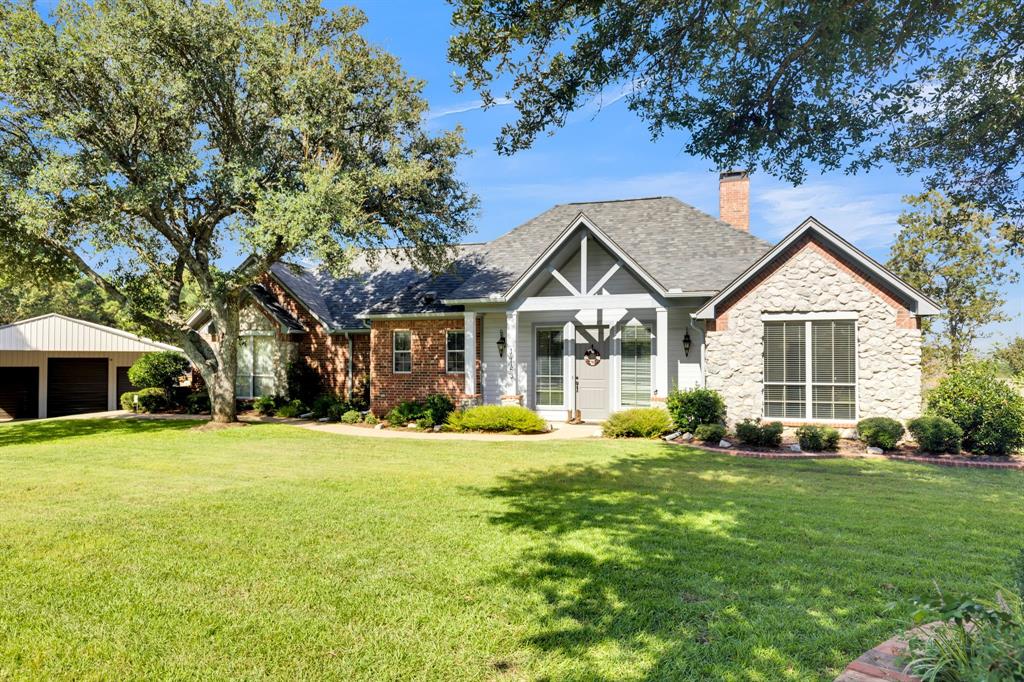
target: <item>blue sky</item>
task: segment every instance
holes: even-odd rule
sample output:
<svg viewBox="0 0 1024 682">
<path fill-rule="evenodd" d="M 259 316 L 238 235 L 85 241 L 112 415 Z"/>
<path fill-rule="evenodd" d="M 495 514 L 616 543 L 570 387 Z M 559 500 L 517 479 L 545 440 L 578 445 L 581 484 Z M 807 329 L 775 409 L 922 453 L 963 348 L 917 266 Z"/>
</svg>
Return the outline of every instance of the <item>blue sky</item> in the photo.
<svg viewBox="0 0 1024 682">
<path fill-rule="evenodd" d="M 484 112 L 474 92 L 454 93 L 451 84 L 452 65 L 446 59 L 447 40 L 452 32 L 449 6 L 442 0 L 356 0 L 370 20 L 363 33 L 375 43 L 399 57 L 408 73 L 426 81 L 425 94 L 432 108 L 428 125 L 438 130 L 461 125 L 474 154 L 461 164 L 461 174 L 480 198 L 481 208 L 473 240 L 490 240 L 557 203 L 663 195 L 671 195 L 717 216 L 717 170 L 704 160 L 684 155 L 682 133 L 652 141 L 644 124 L 613 96 L 573 115 L 566 126 L 550 136 L 541 136 L 532 148 L 508 158 L 495 153 L 493 144 L 502 124 L 512 118 L 512 106 L 498 106 Z M 753 233 L 775 242 L 811 214 L 884 263 L 897 229 L 896 219 L 903 207 L 900 197 L 921 191 L 920 183 L 886 168 L 850 177 L 839 172 L 811 176 L 798 188 L 759 173 L 751 179 L 751 224 Z M 983 346 L 1024 334 L 1024 284 L 1008 287 L 1006 310 L 1016 319 L 992 328 Z"/>
</svg>

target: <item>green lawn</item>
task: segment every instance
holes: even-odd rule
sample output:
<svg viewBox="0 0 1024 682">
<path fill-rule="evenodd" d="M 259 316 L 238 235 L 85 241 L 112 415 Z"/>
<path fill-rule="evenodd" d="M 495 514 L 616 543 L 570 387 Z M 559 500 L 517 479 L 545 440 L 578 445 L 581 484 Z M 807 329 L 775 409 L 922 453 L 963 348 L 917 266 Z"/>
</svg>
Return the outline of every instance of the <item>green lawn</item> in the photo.
<svg viewBox="0 0 1024 682">
<path fill-rule="evenodd" d="M 906 624 L 908 597 L 931 592 L 934 580 L 950 590 L 990 591 L 993 583 L 1009 581 L 1009 559 L 1024 543 L 1024 475 L 860 460 L 782 462 L 735 459 L 650 442 L 495 443 L 354 439 L 271 425 L 198 433 L 186 422 L 69 421 L 0 426 L 0 678 L 126 679 L 141 678 L 736 680 L 830 679 L 851 659 Z"/>
</svg>

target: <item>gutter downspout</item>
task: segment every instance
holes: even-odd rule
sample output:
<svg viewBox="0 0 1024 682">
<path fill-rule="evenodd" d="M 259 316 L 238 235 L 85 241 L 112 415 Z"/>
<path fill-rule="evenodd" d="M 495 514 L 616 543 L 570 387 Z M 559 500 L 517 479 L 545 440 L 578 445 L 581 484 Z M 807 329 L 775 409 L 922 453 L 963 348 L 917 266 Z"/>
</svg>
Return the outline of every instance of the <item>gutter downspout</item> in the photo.
<svg viewBox="0 0 1024 682">
<path fill-rule="evenodd" d="M 353 349 L 354 346 L 352 337 L 350 333 L 346 332 L 345 335 L 347 342 L 347 356 L 346 379 L 346 383 L 349 403 L 351 402 L 354 391 L 354 372 Z"/>
</svg>

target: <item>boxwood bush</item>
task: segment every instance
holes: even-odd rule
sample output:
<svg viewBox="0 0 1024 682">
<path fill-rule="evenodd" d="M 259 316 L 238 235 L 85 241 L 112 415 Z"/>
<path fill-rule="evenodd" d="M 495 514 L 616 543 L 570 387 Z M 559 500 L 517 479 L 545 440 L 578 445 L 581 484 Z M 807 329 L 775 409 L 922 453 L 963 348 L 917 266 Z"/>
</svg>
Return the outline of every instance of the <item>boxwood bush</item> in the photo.
<svg viewBox="0 0 1024 682">
<path fill-rule="evenodd" d="M 963 430 L 963 447 L 972 453 L 990 455 L 1005 456 L 1024 446 L 1024 397 L 999 377 L 991 366 L 980 363 L 961 367 L 942 380 L 928 396 L 926 403 L 928 413 L 948 418 Z"/>
<path fill-rule="evenodd" d="M 796 430 L 796 435 L 801 449 L 809 451 L 829 451 L 837 449 L 840 436 L 839 432 L 834 428 L 828 426 L 808 424 L 800 427 Z"/>
<path fill-rule="evenodd" d="M 154 387 L 168 389 L 173 388 L 190 368 L 190 363 L 182 354 L 172 351 L 146 353 L 139 357 L 133 365 L 128 369 L 128 378 L 132 385 L 141 389 Z"/>
<path fill-rule="evenodd" d="M 362 422 L 362 414 L 356 410 L 350 409 L 340 416 L 340 422 L 348 424 L 356 424 Z"/>
<path fill-rule="evenodd" d="M 857 431 L 859 436 L 868 446 L 875 447 L 885 450 L 893 450 L 906 430 L 899 421 L 886 417 L 874 417 L 861 420 L 857 425 Z"/>
<path fill-rule="evenodd" d="M 605 437 L 616 438 L 634 437 L 639 438 L 656 438 L 671 431 L 673 427 L 671 418 L 666 410 L 656 407 L 647 408 L 633 408 L 612 414 L 603 424 L 602 432 Z"/>
<path fill-rule="evenodd" d="M 276 415 L 283 418 L 296 418 L 309 411 L 306 405 L 300 400 L 294 399 L 277 408 Z"/>
<path fill-rule="evenodd" d="M 449 430 L 459 432 L 500 432 L 522 434 L 542 433 L 548 431 L 548 424 L 538 415 L 525 407 L 488 405 L 472 407 L 464 410 L 452 412 L 448 417 L 446 425 Z"/>
<path fill-rule="evenodd" d="M 125 392 L 120 397 L 120 403 L 121 409 L 128 411 L 135 411 L 135 406 L 134 399 L 137 395 L 137 392 Z"/>
<path fill-rule="evenodd" d="M 715 390 L 703 388 L 694 388 L 686 390 L 674 390 L 667 396 L 666 407 L 674 422 L 679 429 L 693 433 L 700 424 L 724 424 L 726 415 L 726 408 L 724 400 L 720 394 Z"/>
<path fill-rule="evenodd" d="M 956 454 L 960 452 L 963 435 L 962 429 L 950 419 L 936 415 L 925 415 L 912 420 L 908 424 L 908 429 L 921 451 L 930 454 L 939 454 L 943 453 Z"/>
<path fill-rule="evenodd" d="M 166 410 L 170 405 L 167 391 L 163 388 L 157 387 L 143 388 L 137 392 L 138 399 L 138 403 L 140 411 L 148 413 L 159 412 Z"/>
<path fill-rule="evenodd" d="M 781 444 L 784 425 L 778 421 L 766 423 L 762 423 L 761 419 L 747 419 L 743 420 L 737 424 L 735 430 L 738 439 L 746 444 L 764 447 L 777 447 Z"/>
<path fill-rule="evenodd" d="M 706 424 L 698 425 L 693 432 L 695 439 L 700 441 L 717 443 L 726 437 L 727 431 L 725 425 L 714 423 L 716 424 Z"/>
</svg>

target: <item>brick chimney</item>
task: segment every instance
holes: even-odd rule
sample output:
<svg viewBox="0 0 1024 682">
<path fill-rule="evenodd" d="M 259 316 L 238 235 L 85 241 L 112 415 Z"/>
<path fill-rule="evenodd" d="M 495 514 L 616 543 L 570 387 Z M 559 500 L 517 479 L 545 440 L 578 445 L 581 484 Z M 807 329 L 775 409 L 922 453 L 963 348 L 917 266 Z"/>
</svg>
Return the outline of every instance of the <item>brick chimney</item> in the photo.
<svg viewBox="0 0 1024 682">
<path fill-rule="evenodd" d="M 719 202 L 720 219 L 738 229 L 744 231 L 749 231 L 749 174 L 745 171 L 729 171 L 720 173 Z"/>
</svg>

